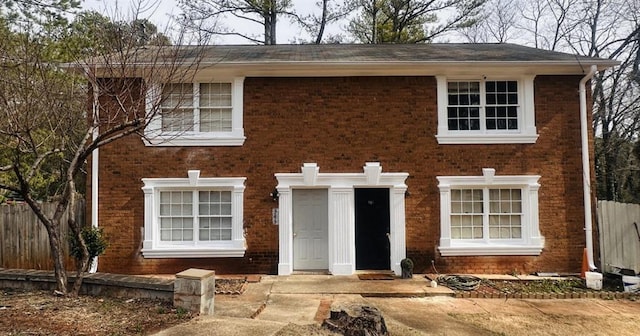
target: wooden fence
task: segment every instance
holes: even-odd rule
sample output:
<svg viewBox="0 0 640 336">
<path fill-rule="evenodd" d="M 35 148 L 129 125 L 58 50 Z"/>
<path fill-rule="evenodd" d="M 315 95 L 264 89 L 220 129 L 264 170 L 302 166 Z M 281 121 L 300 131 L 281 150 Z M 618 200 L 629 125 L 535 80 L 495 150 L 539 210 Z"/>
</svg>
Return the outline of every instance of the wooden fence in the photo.
<svg viewBox="0 0 640 336">
<path fill-rule="evenodd" d="M 53 269 L 47 231 L 27 204 L 21 203 L 17 204 L 0 204 L 0 268 L 15 268 L 49 270 Z M 68 255 L 68 246 L 67 241 L 68 227 L 67 220 L 68 212 L 63 217 L 61 223 L 62 238 L 64 242 L 64 254 L 67 258 L 67 269 L 73 268 L 72 259 Z M 84 223 L 85 205 L 84 200 L 79 200 L 76 219 L 79 223 Z M 43 203 L 42 207 L 46 215 L 53 215 L 56 205 L 52 203 Z"/>
<path fill-rule="evenodd" d="M 640 204 L 630 204 L 618 203 L 610 201 L 598 201 L 598 218 L 602 269 L 607 272 L 617 269 L 633 269 L 636 273 L 640 272 Z"/>
</svg>

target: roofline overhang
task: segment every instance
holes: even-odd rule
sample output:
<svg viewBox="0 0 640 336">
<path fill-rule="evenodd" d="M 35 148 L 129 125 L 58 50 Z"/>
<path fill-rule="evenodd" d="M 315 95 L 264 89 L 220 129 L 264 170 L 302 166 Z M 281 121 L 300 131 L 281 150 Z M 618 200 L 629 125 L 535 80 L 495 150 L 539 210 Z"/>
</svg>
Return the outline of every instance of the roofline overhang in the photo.
<svg viewBox="0 0 640 336">
<path fill-rule="evenodd" d="M 301 77 L 390 76 L 433 76 L 437 75 L 458 76 L 495 75 L 585 75 L 593 65 L 600 71 L 616 66 L 621 62 L 609 60 L 582 62 L 576 61 L 465 61 L 461 62 L 441 61 L 424 61 L 416 62 L 412 61 L 376 62 L 325 62 L 303 61 L 252 62 L 214 61 L 206 60 L 199 63 L 197 72 L 204 76 L 281 77 Z M 134 72 L 139 71 L 143 73 L 144 69 L 159 68 L 170 65 L 175 67 L 176 63 L 149 63 L 137 62 L 129 65 Z M 96 72 L 97 77 L 103 77 L 99 75 L 106 66 L 99 64 L 87 64 L 67 65 L 67 69 L 73 69 L 84 72 L 90 69 Z M 183 62 L 185 67 L 191 64 Z"/>
</svg>

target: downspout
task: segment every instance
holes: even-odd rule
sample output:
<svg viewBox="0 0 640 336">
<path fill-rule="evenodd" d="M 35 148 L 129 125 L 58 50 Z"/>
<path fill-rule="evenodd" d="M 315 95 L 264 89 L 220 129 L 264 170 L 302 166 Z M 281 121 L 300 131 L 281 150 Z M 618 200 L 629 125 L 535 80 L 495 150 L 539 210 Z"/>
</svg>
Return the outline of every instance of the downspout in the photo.
<svg viewBox="0 0 640 336">
<path fill-rule="evenodd" d="M 592 65 L 589 72 L 583 77 L 579 83 L 580 116 L 581 132 L 581 143 L 582 159 L 583 181 L 584 225 L 586 244 L 588 266 L 591 271 L 597 269 L 594 263 L 593 250 L 592 208 L 591 204 L 590 165 L 588 139 L 587 106 L 586 91 L 586 82 L 590 80 L 597 70 L 597 65 Z"/>
<path fill-rule="evenodd" d="M 91 168 L 91 219 L 92 227 L 97 228 L 98 226 L 98 194 L 99 180 L 98 176 L 99 154 L 99 150 L 97 147 L 91 154 L 92 161 Z M 99 116 L 99 94 L 97 85 L 93 85 L 93 91 L 92 117 L 94 128 L 92 138 L 95 142 L 95 140 L 99 134 L 98 123 L 97 121 Z M 88 273 L 96 273 L 98 266 L 98 258 L 96 255 L 92 262 Z"/>
</svg>

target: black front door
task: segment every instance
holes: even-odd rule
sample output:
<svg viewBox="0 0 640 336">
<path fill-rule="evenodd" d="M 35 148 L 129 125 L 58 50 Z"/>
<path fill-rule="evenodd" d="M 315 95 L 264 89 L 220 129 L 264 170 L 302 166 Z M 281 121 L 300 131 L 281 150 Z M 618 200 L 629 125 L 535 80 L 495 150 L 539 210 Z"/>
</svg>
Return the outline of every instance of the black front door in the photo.
<svg viewBox="0 0 640 336">
<path fill-rule="evenodd" d="M 390 218 L 389 189 L 377 188 L 360 188 L 355 190 L 355 224 L 356 246 L 356 269 L 379 270 L 386 270 L 390 269 L 390 243 L 388 235 L 390 231 Z"/>
</svg>

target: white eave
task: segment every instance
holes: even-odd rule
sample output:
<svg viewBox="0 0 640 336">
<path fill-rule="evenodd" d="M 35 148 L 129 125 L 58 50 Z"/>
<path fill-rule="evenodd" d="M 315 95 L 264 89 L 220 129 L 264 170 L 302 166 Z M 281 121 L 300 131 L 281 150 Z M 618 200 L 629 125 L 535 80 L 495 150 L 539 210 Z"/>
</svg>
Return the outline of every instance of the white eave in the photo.
<svg viewBox="0 0 640 336">
<path fill-rule="evenodd" d="M 618 64 L 618 62 L 612 61 L 592 63 L 564 62 L 482 62 L 478 61 L 458 62 L 429 61 L 427 62 L 263 62 L 238 62 L 208 63 L 204 62 L 199 65 L 199 73 L 205 76 L 217 75 L 222 76 L 265 77 L 308 77 L 361 76 L 425 76 L 446 75 L 451 76 L 504 75 L 583 75 L 592 65 L 596 65 L 600 71 Z"/>
</svg>

